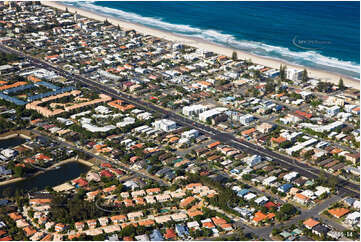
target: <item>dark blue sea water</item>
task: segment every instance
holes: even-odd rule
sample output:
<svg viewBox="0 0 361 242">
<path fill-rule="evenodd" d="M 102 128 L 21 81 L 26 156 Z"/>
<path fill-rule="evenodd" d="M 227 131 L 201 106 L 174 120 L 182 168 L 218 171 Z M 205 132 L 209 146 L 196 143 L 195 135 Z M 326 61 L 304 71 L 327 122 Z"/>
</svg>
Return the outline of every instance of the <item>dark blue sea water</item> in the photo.
<svg viewBox="0 0 361 242">
<path fill-rule="evenodd" d="M 150 2 L 96 2 L 67 2 L 65 3 L 88 10 L 155 28 L 189 36 L 202 38 L 216 43 L 251 52 L 255 54 L 284 60 L 288 62 L 345 74 L 360 79 L 360 2 L 354 2 Z"/>
</svg>

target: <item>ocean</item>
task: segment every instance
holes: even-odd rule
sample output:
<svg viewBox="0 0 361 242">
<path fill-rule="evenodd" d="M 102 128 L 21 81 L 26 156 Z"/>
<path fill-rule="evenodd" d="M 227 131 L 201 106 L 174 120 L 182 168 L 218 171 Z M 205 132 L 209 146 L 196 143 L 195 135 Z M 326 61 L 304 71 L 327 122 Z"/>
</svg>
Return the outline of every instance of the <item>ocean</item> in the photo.
<svg viewBox="0 0 361 242">
<path fill-rule="evenodd" d="M 105 15 L 163 30 L 192 37 L 197 37 L 232 48 L 250 52 L 257 55 L 283 60 L 287 62 L 324 70 L 340 73 L 360 80 L 360 2 L 354 2 L 154 2 L 150 1 L 144 2 L 129 2 L 93 1 L 91 2 L 62 2 L 70 5 Z"/>
</svg>

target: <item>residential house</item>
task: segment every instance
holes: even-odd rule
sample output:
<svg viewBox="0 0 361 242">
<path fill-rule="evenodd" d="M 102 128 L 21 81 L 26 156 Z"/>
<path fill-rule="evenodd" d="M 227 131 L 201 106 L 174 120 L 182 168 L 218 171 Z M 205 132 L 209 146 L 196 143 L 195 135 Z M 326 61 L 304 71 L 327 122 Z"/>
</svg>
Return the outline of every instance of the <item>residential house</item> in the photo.
<svg viewBox="0 0 361 242">
<path fill-rule="evenodd" d="M 275 216 L 275 215 L 276 214 L 272 213 L 265 214 L 260 211 L 257 211 L 254 215 L 253 220 L 252 218 L 252 222 L 256 225 L 257 225 L 262 222 L 267 222 L 265 221 L 273 220 Z"/>
<path fill-rule="evenodd" d="M 287 183 L 282 185 L 277 189 L 277 190 L 281 192 L 286 193 L 292 188 L 292 184 Z"/>
<path fill-rule="evenodd" d="M 82 222 L 77 222 L 73 225 L 75 225 L 75 229 L 79 231 L 83 230 L 84 226 L 84 223 Z"/>
<path fill-rule="evenodd" d="M 144 235 L 138 235 L 134 237 L 137 241 L 149 241 L 149 238 L 147 234 L 142 234 Z"/>
<path fill-rule="evenodd" d="M 178 205 L 182 208 L 185 208 L 186 207 L 194 201 L 195 201 L 195 198 L 193 197 L 188 197 L 186 198 L 181 200 L 180 205 Z"/>
<path fill-rule="evenodd" d="M 148 220 L 143 220 L 138 222 L 139 226 L 150 227 L 151 227 L 155 225 L 155 221 L 151 219 L 146 219 Z"/>
<path fill-rule="evenodd" d="M 258 198 L 253 201 L 259 206 L 264 204 L 269 200 L 266 196 L 262 196 Z"/>
<path fill-rule="evenodd" d="M 303 205 L 308 205 L 310 202 L 310 198 L 300 193 L 298 193 L 294 195 L 294 200 L 299 203 Z"/>
<path fill-rule="evenodd" d="M 147 193 L 143 190 L 137 190 L 139 191 L 135 191 L 131 193 L 132 197 L 136 197 L 145 196 L 146 194 Z"/>
<path fill-rule="evenodd" d="M 198 222 L 196 221 L 190 221 L 192 222 L 187 222 L 187 225 L 188 229 L 192 231 L 192 230 L 196 230 L 200 229 L 200 226 Z"/>
<path fill-rule="evenodd" d="M 307 229 L 311 229 L 317 225 L 321 223 L 320 222 L 311 218 L 308 219 L 303 222 L 303 224 Z"/>
<path fill-rule="evenodd" d="M 147 189 L 146 192 L 148 195 L 153 195 L 159 193 L 161 191 L 160 188 L 149 188 L 151 189 Z"/>
<path fill-rule="evenodd" d="M 360 161 L 360 153 L 349 153 L 345 154 L 346 161 L 347 160 L 353 162 L 353 164 L 355 164 Z"/>
<path fill-rule="evenodd" d="M 150 235 L 150 240 L 153 241 L 163 241 L 164 239 L 161 233 L 158 229 L 154 229 Z"/>
<path fill-rule="evenodd" d="M 212 221 L 212 220 L 208 218 L 208 219 L 201 220 L 202 225 L 204 228 L 211 229 L 215 228 L 215 226 Z"/>
<path fill-rule="evenodd" d="M 322 224 L 318 224 L 312 228 L 312 233 L 313 233 L 321 237 L 322 236 L 326 236 L 327 234 L 330 230 L 329 228 Z"/>
<path fill-rule="evenodd" d="M 107 226 L 109 222 L 108 217 L 100 217 L 102 218 L 98 218 L 98 219 L 100 226 Z"/>
<path fill-rule="evenodd" d="M 170 200 L 171 199 L 170 195 L 166 194 L 158 194 L 160 195 L 156 195 L 155 197 L 158 202 L 165 202 Z"/>
<path fill-rule="evenodd" d="M 164 238 L 167 240 L 172 240 L 176 238 L 177 236 L 173 229 L 169 228 L 167 228 L 166 231 L 165 235 L 164 233 Z"/>
<path fill-rule="evenodd" d="M 155 223 L 162 224 L 166 223 L 170 221 L 171 221 L 171 216 L 169 215 L 162 215 L 164 216 L 159 216 L 154 218 L 154 220 L 157 222 Z"/>
<path fill-rule="evenodd" d="M 176 224 L 175 226 L 175 230 L 178 236 L 179 237 L 184 239 L 188 237 L 189 236 L 189 232 L 187 227 L 185 225 L 181 224 Z"/>
<path fill-rule="evenodd" d="M 92 229 L 96 228 L 97 224 L 97 220 L 93 219 L 92 220 L 88 220 L 86 221 L 89 228 Z"/>
<path fill-rule="evenodd" d="M 124 222 L 128 219 L 127 218 L 125 215 L 117 215 L 110 217 L 110 219 L 113 223 L 114 224 L 119 224 Z"/>
<path fill-rule="evenodd" d="M 353 226 L 359 224 L 360 220 L 360 212 L 358 211 L 350 213 L 346 216 L 345 221 L 346 223 Z"/>
<path fill-rule="evenodd" d="M 345 208 L 332 208 L 334 209 L 329 209 L 328 212 L 332 215 L 337 218 L 340 218 L 350 212 L 350 210 Z"/>
<path fill-rule="evenodd" d="M 55 231 L 57 232 L 61 232 L 65 230 L 66 226 L 64 225 L 65 224 L 59 223 L 55 225 Z"/>
</svg>

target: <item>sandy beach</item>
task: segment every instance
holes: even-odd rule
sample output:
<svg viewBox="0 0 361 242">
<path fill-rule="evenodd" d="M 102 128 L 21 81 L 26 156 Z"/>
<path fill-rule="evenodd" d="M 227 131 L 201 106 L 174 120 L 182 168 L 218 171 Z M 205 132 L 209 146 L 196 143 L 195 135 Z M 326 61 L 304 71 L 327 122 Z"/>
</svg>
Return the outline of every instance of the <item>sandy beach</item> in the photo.
<svg viewBox="0 0 361 242">
<path fill-rule="evenodd" d="M 109 22 L 126 30 L 133 29 L 140 33 L 166 39 L 175 42 L 214 52 L 221 55 L 231 56 L 234 49 L 233 49 L 200 39 L 186 37 L 181 35 L 155 29 L 141 25 L 105 16 L 81 9 L 64 5 L 58 2 L 45 1 L 41 1 L 42 4 L 63 10 L 67 8 L 69 12 L 74 13 L 76 12 L 80 15 L 89 18 L 101 21 L 108 19 Z M 339 74 L 311 68 L 306 68 L 310 77 L 338 84 L 340 77 L 344 80 L 344 85 L 360 90 L 360 81 L 356 79 Z M 279 60 L 258 56 L 242 51 L 237 51 L 238 58 L 246 60 L 250 60 L 254 63 L 278 69 L 280 64 L 284 64 L 291 68 L 304 69 L 302 66 L 292 64 Z"/>
</svg>

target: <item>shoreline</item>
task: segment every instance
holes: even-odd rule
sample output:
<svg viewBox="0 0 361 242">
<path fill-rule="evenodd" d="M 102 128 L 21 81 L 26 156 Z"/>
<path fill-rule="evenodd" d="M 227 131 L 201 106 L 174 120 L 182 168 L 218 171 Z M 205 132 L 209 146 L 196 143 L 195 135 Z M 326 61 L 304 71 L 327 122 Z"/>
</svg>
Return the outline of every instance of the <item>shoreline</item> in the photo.
<svg viewBox="0 0 361 242">
<path fill-rule="evenodd" d="M 81 159 L 77 159 L 71 158 L 70 159 L 64 160 L 50 166 L 49 167 L 42 170 L 40 170 L 30 176 L 26 177 L 20 177 L 0 182 L 0 187 L 6 185 L 22 181 L 35 177 L 48 171 L 58 166 L 61 166 L 65 164 L 73 162 L 77 162 L 87 166 L 90 168 L 91 168 L 95 165 L 90 162 Z"/>
<path fill-rule="evenodd" d="M 11 131 L 4 133 L 0 135 L 0 141 L 9 139 L 13 138 L 18 137 L 25 139 L 31 139 L 31 131 L 29 134 L 25 134 L 25 132 L 23 131 Z"/>
<path fill-rule="evenodd" d="M 45 1 L 41 1 L 42 5 L 64 10 L 68 8 L 69 12 L 73 13 L 77 12 L 80 15 L 94 20 L 103 21 L 106 19 L 112 24 L 116 26 L 119 25 L 122 29 L 127 30 L 133 29 L 138 32 L 143 34 L 150 35 L 170 41 L 180 43 L 201 49 L 211 51 L 220 55 L 232 56 L 232 52 L 236 51 L 239 59 L 244 60 L 251 59 L 253 63 L 262 65 L 273 68 L 279 69 L 280 65 L 282 64 L 295 69 L 307 69 L 309 77 L 312 78 L 319 79 L 333 83 L 337 85 L 340 78 L 344 80 L 345 86 L 354 88 L 360 91 L 360 80 L 341 74 L 307 67 L 268 57 L 259 56 L 243 51 L 234 49 L 202 39 L 183 36 L 182 35 L 164 31 L 149 27 L 139 24 L 130 22 L 110 16 L 107 16 L 79 8 L 67 5 L 57 2 Z"/>
</svg>

